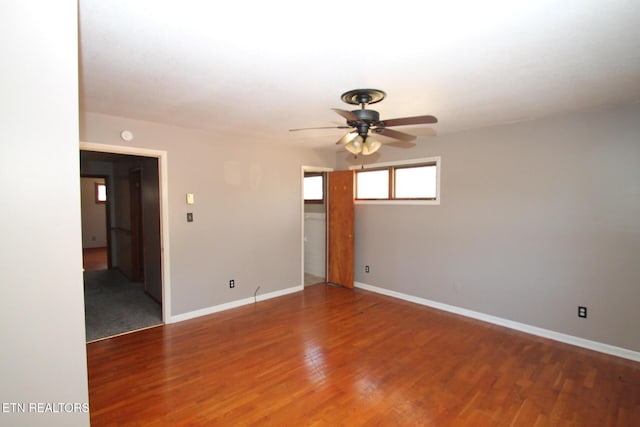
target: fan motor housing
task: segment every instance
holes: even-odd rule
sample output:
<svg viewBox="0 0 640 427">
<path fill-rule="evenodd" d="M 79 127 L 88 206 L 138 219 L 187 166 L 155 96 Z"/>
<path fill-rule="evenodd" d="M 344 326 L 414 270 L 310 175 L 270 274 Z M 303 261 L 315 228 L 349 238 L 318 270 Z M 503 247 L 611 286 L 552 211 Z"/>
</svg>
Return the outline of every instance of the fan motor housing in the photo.
<svg viewBox="0 0 640 427">
<path fill-rule="evenodd" d="M 359 109 L 361 110 L 356 110 L 352 111 L 353 114 L 357 116 L 360 120 L 370 124 L 379 122 L 379 114 L 377 111 L 373 110 L 363 109 Z"/>
</svg>

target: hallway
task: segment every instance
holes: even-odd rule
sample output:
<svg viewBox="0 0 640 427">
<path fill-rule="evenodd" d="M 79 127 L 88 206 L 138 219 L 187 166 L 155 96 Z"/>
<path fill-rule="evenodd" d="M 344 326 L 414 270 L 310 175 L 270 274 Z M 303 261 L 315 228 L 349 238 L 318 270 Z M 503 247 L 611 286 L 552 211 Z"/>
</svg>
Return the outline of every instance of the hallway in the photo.
<svg viewBox="0 0 640 427">
<path fill-rule="evenodd" d="M 93 341 L 162 324 L 162 316 L 161 305 L 153 299 L 145 292 L 143 283 L 130 281 L 119 271 L 115 269 L 107 270 L 84 271 L 85 330 L 87 343 Z"/>
</svg>

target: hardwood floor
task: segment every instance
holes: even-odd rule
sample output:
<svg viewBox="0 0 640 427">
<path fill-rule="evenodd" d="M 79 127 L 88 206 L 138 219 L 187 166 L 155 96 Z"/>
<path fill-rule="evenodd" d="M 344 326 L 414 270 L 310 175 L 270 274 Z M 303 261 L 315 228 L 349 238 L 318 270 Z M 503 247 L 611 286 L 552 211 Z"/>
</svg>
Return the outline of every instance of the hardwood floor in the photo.
<svg viewBox="0 0 640 427">
<path fill-rule="evenodd" d="M 93 343 L 87 344 L 91 419 L 91 426 L 128 425 L 151 426 L 246 426 L 360 426 L 635 426 L 640 425 L 640 363 L 608 356 L 357 289 L 353 290 L 314 284 L 302 292 L 174 324 L 167 325 Z"/>
<path fill-rule="evenodd" d="M 304 273 L 304 286 L 308 286 L 324 282 L 325 278 L 318 276 L 313 275 L 308 273 Z"/>
<path fill-rule="evenodd" d="M 88 271 L 103 270 L 108 268 L 107 263 L 107 247 L 99 247 L 97 248 L 83 248 L 83 265 L 84 271 Z"/>
</svg>

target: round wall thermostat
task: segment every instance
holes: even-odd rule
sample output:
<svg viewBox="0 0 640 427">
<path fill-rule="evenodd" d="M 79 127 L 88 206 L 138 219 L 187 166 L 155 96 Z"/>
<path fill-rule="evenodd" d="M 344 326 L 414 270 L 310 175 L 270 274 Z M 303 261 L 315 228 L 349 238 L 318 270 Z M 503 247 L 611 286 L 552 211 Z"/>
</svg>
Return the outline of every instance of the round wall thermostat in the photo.
<svg viewBox="0 0 640 427">
<path fill-rule="evenodd" d="M 127 130 L 123 130 L 120 135 L 121 139 L 128 142 L 129 141 L 133 140 L 133 133 Z"/>
</svg>

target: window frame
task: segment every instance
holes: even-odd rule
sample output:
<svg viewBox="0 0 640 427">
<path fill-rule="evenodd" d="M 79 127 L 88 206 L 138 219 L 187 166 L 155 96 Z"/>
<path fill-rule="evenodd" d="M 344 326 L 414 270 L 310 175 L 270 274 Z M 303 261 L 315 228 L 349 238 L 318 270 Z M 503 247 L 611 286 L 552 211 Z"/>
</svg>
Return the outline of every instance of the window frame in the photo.
<svg viewBox="0 0 640 427">
<path fill-rule="evenodd" d="M 313 177 L 320 176 L 322 181 L 321 187 L 322 189 L 322 199 L 305 199 L 303 194 L 303 200 L 305 204 L 324 204 L 326 197 L 326 181 L 324 172 L 304 172 L 303 179 L 303 192 L 304 194 L 304 179 L 309 177 Z"/>
<path fill-rule="evenodd" d="M 386 204 L 395 205 L 439 205 L 441 201 L 440 188 L 441 178 L 440 180 L 442 163 L 440 155 L 435 157 L 423 158 L 399 161 L 371 164 L 366 169 L 356 166 L 350 168 L 355 170 L 354 178 L 355 182 L 355 204 L 378 204 L 382 205 Z M 436 194 L 434 198 L 395 198 L 395 170 L 405 168 L 420 167 L 423 166 L 435 166 L 436 170 Z M 389 181 L 388 198 L 380 199 L 365 199 L 357 198 L 357 174 L 360 172 L 372 171 L 375 170 L 388 170 L 389 176 Z"/>
</svg>

